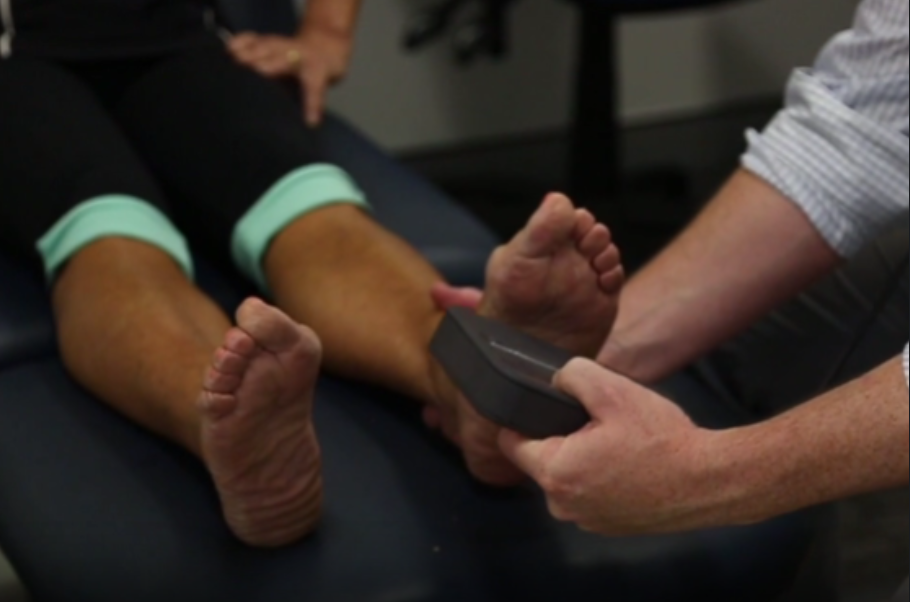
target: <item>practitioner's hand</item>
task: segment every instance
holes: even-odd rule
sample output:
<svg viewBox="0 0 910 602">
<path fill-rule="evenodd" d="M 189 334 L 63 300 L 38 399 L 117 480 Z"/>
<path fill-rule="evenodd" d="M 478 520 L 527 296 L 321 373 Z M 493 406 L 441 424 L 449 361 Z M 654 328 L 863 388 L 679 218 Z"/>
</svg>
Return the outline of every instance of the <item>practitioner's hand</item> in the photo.
<svg viewBox="0 0 910 602">
<path fill-rule="evenodd" d="M 511 431 L 503 431 L 500 441 L 504 453 L 540 484 L 546 495 L 554 518 L 575 524 L 585 530 L 608 536 L 620 536 L 681 531 L 724 524 L 726 517 L 715 512 L 712 496 L 722 489 L 710 469 L 714 454 L 707 451 L 713 435 L 696 427 L 680 408 L 661 396 L 588 360 L 574 360 L 556 376 L 556 386 L 583 403 L 593 419 L 589 426 L 574 435 L 533 442 Z"/>
<path fill-rule="evenodd" d="M 264 35 L 249 33 L 239 34 L 229 42 L 229 49 L 237 61 L 270 78 L 295 78 L 301 83 L 305 105 L 305 119 L 308 124 L 315 127 L 321 123 L 324 112 L 326 95 L 329 87 L 338 82 L 346 75 L 353 47 L 352 37 L 322 28 L 308 27 L 295 37 Z"/>
</svg>

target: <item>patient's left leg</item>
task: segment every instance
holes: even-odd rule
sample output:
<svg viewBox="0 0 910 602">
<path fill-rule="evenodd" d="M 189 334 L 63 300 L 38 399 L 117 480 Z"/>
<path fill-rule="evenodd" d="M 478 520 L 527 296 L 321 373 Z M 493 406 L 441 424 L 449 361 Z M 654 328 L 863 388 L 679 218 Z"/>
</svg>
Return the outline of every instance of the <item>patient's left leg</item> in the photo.
<svg viewBox="0 0 910 602">
<path fill-rule="evenodd" d="M 265 257 L 264 266 L 268 281 L 279 306 L 295 319 L 311 326 L 323 341 L 325 366 L 330 371 L 398 391 L 438 409 L 445 418 L 440 426 L 448 437 L 462 448 L 470 471 L 479 479 L 492 485 L 512 485 L 524 479 L 520 472 L 504 457 L 497 446 L 498 427 L 480 417 L 461 397 L 429 353 L 429 344 L 444 316 L 431 299 L 430 290 L 442 277 L 411 246 L 381 227 L 355 205 L 336 205 L 304 215 L 282 231 L 275 239 Z"/>
</svg>

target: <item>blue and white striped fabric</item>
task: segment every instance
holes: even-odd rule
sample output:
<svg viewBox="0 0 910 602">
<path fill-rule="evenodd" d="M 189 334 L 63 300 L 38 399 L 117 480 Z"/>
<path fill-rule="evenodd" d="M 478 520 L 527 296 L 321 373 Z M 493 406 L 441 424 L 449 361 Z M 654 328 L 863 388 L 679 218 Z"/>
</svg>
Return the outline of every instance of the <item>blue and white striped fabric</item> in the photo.
<svg viewBox="0 0 910 602">
<path fill-rule="evenodd" d="M 786 106 L 762 134 L 749 131 L 749 150 L 743 158 L 744 167 L 772 184 L 802 208 L 834 250 L 846 258 L 860 249 L 864 244 L 908 210 L 910 190 L 910 19 L 909 0 L 862 0 L 852 29 L 835 37 L 822 52 L 813 68 L 796 70 L 788 86 Z M 904 352 L 904 369 L 909 381 L 908 350 Z"/>
</svg>

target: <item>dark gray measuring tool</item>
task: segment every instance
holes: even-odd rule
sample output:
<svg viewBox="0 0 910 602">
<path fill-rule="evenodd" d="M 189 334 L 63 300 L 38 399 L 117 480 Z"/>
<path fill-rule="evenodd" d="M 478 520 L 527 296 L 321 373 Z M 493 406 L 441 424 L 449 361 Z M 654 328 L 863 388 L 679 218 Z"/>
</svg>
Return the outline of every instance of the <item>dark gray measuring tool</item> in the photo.
<svg viewBox="0 0 910 602">
<path fill-rule="evenodd" d="M 571 353 L 496 321 L 481 317 L 468 309 L 456 308 L 449 311 L 431 343 L 431 351 L 450 377 L 480 414 L 495 423 L 534 439 L 541 439 L 572 434 L 588 424 L 591 419 L 584 407 L 576 400 L 552 386 L 554 375 L 574 357 Z"/>
</svg>

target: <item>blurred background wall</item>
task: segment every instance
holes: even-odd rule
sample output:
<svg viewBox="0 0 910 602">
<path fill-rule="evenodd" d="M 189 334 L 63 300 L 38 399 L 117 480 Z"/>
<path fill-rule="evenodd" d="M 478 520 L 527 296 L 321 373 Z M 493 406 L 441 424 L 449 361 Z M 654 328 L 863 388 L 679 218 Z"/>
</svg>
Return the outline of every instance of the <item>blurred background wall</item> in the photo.
<svg viewBox="0 0 910 602">
<path fill-rule="evenodd" d="M 557 0 L 521 0 L 513 11 L 513 54 L 502 63 L 483 63 L 466 70 L 452 63 L 450 47 L 443 45 L 417 55 L 403 53 L 400 42 L 407 18 L 424 0 L 366 0 L 354 66 L 347 82 L 331 96 L 332 106 L 390 149 L 412 151 L 559 128 L 568 122 L 574 61 L 576 12 L 571 4 Z M 622 29 L 624 113 L 630 122 L 639 123 L 709 110 L 728 103 L 779 94 L 792 66 L 809 64 L 826 38 L 848 25 L 857 0 L 748 0 L 718 9 L 668 16 L 627 18 Z"/>
</svg>

